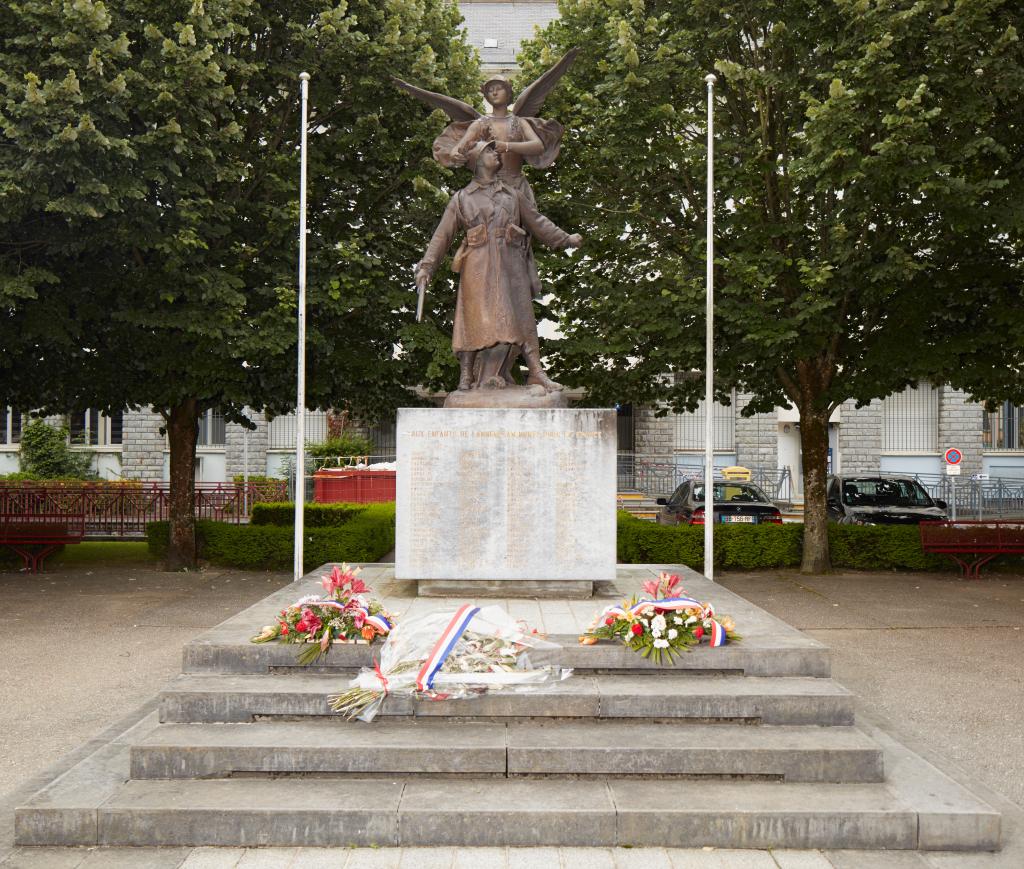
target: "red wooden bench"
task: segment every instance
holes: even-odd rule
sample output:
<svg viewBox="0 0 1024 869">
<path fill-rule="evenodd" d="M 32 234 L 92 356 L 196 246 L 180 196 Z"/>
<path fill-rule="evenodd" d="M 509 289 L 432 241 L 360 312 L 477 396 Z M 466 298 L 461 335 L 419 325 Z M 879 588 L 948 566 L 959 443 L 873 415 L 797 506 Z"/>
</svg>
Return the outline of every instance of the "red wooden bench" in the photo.
<svg viewBox="0 0 1024 869">
<path fill-rule="evenodd" d="M 919 526 L 921 544 L 923 551 L 949 555 L 960 565 L 962 575 L 968 578 L 979 578 L 981 567 L 999 555 L 1006 554 L 1024 555 L 1024 521 L 968 521 L 921 522 Z"/>
<path fill-rule="evenodd" d="M 6 545 L 23 558 L 25 569 L 32 573 L 42 571 L 45 558 L 61 545 L 81 543 L 85 533 L 85 515 L 81 513 L 76 514 L 58 513 L 28 513 L 0 512 L 0 545 Z M 39 547 L 35 551 L 30 547 Z"/>
</svg>

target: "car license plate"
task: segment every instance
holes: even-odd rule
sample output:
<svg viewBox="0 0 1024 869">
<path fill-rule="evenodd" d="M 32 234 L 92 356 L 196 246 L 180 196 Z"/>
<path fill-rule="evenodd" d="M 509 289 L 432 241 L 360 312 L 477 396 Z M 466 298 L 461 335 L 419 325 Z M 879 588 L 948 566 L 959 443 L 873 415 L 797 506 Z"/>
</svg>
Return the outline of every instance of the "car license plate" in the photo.
<svg viewBox="0 0 1024 869">
<path fill-rule="evenodd" d="M 755 517 L 751 515 L 723 515 L 720 520 L 724 523 L 754 523 Z"/>
</svg>

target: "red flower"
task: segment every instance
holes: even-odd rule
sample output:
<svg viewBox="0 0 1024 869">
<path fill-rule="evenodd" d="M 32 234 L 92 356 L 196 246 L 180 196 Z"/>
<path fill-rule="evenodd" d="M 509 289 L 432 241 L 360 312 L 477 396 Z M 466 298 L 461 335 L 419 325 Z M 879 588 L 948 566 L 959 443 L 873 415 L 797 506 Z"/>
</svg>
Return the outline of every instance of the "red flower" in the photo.
<svg viewBox="0 0 1024 869">
<path fill-rule="evenodd" d="M 699 640 L 704 634 L 704 630 L 703 627 L 699 625 L 693 629 L 693 634 L 695 638 Z"/>
<path fill-rule="evenodd" d="M 607 625 L 612 625 L 616 621 L 614 617 L 609 616 L 605 621 L 606 626 Z"/>
<path fill-rule="evenodd" d="M 638 636 L 642 634 L 644 630 L 643 625 L 639 623 L 634 623 L 631 628 L 632 633 Z"/>
<path fill-rule="evenodd" d="M 309 626 L 304 620 L 300 620 L 295 626 L 296 630 L 301 633 L 305 633 L 309 631 Z"/>
<path fill-rule="evenodd" d="M 282 636 L 285 635 L 289 634 L 289 628 L 285 625 L 283 625 L 280 632 Z"/>
</svg>

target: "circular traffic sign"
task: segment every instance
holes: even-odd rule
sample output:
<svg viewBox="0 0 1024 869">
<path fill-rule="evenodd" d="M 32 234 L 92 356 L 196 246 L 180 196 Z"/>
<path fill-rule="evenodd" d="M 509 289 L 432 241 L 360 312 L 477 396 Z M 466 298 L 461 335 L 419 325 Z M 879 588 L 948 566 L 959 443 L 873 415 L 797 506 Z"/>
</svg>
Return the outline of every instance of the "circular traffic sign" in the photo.
<svg viewBox="0 0 1024 869">
<path fill-rule="evenodd" d="M 955 448 L 950 448 L 945 451 L 944 457 L 946 462 L 951 465 L 958 465 L 962 460 L 962 455 L 961 451 Z"/>
</svg>

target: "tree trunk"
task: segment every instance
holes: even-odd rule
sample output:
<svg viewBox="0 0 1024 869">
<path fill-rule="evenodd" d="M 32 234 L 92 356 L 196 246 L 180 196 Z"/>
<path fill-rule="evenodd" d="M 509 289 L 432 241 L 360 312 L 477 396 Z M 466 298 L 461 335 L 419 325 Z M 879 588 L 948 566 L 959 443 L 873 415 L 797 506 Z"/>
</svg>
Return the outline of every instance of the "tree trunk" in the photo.
<svg viewBox="0 0 1024 869">
<path fill-rule="evenodd" d="M 817 574 L 831 570 L 829 547 L 826 496 L 828 438 L 828 411 L 808 404 L 800 406 L 800 428 L 803 470 L 804 500 L 804 528 L 801 572 Z"/>
<path fill-rule="evenodd" d="M 167 427 L 170 451 L 170 544 L 167 560 L 168 570 L 178 570 L 196 567 L 197 559 L 195 528 L 195 459 L 199 417 L 198 402 L 193 399 L 188 399 L 171 408 Z"/>
</svg>

